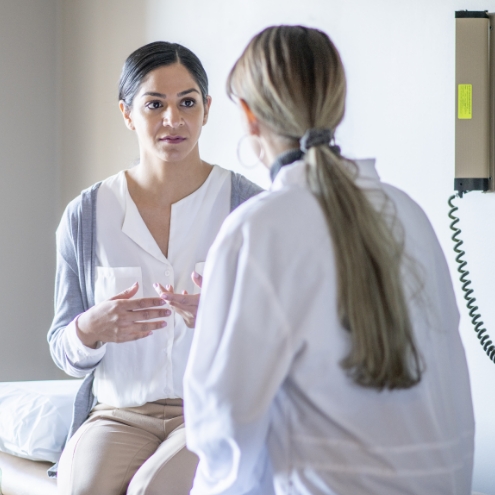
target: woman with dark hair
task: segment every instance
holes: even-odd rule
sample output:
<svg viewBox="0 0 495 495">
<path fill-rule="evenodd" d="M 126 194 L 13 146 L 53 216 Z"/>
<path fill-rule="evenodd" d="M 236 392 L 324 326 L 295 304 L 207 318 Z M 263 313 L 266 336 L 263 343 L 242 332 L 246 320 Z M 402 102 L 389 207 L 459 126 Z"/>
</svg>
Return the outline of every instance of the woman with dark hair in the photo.
<svg viewBox="0 0 495 495">
<path fill-rule="evenodd" d="M 182 381 L 193 333 L 199 296 L 193 284 L 201 285 L 200 271 L 208 250 L 228 212 L 261 190 L 240 175 L 207 163 L 200 158 L 198 143 L 202 128 L 207 122 L 211 101 L 206 74 L 198 58 L 188 49 L 178 44 L 155 42 L 136 50 L 126 61 L 121 75 L 119 93 L 120 107 L 127 127 L 136 132 L 140 150 L 139 164 L 90 187 L 68 205 L 57 232 L 56 312 L 48 337 L 53 360 L 71 376 L 86 377 L 76 399 L 72 429 L 58 469 L 59 492 L 65 495 L 100 494 L 189 494 L 197 462 L 197 457 L 185 448 Z M 167 295 L 168 305 L 156 292 Z"/>
<path fill-rule="evenodd" d="M 469 495 L 473 461 L 474 425 L 467 365 L 458 329 L 459 316 L 447 264 L 434 232 L 423 210 L 401 191 L 380 181 L 372 160 L 350 161 L 331 141 L 344 115 L 346 88 L 344 68 L 338 51 L 324 32 L 300 26 L 278 26 L 266 29 L 254 37 L 231 71 L 227 85 L 229 94 L 240 106 L 248 135 L 258 142 L 264 164 L 271 167 L 272 189 L 243 205 L 226 221 L 208 255 L 198 321 L 184 382 L 188 447 L 201 457 L 191 495 L 362 495 Z"/>
</svg>

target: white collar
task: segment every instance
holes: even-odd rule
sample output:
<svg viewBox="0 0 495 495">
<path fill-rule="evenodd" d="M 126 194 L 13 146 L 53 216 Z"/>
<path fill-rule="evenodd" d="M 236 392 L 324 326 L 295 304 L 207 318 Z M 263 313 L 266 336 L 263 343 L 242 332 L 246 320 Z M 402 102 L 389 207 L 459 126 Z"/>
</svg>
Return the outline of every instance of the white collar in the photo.
<svg viewBox="0 0 495 495">
<path fill-rule="evenodd" d="M 299 160 L 289 165 L 283 166 L 278 173 L 270 189 L 270 190 L 275 191 L 288 186 L 306 186 L 305 165 L 303 160 Z M 365 187 L 370 185 L 370 182 L 380 182 L 380 178 L 376 170 L 375 164 L 376 160 L 372 157 L 367 159 L 357 159 L 352 161 L 358 166 L 358 175 L 357 182 L 360 186 Z"/>
</svg>

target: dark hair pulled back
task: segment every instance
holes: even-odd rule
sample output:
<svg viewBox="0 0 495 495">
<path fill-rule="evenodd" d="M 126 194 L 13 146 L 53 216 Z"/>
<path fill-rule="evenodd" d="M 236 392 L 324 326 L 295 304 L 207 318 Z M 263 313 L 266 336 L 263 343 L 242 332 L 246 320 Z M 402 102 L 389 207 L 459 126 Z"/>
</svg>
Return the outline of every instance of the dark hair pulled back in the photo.
<svg viewBox="0 0 495 495">
<path fill-rule="evenodd" d="M 152 71 L 160 67 L 180 63 L 187 69 L 200 88 L 204 104 L 208 94 L 208 80 L 207 75 L 201 62 L 197 56 L 189 49 L 179 44 L 162 41 L 158 41 L 150 43 L 139 48 L 129 55 L 124 64 L 119 83 L 119 100 L 123 101 L 127 107 L 131 107 L 135 96 L 144 78 Z"/>
</svg>

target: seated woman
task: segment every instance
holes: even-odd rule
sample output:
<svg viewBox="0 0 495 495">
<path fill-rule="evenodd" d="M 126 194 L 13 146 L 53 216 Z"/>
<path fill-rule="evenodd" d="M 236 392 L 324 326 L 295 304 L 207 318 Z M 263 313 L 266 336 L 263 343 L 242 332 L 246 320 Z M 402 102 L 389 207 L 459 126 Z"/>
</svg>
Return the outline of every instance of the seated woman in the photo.
<svg viewBox="0 0 495 495">
<path fill-rule="evenodd" d="M 136 132 L 140 149 L 139 164 L 85 190 L 66 209 L 57 233 L 56 313 L 48 338 L 52 355 L 57 365 L 71 375 L 78 377 L 88 375 L 76 400 L 71 438 L 61 457 L 58 474 L 59 491 L 63 494 L 189 494 L 197 462 L 197 457 L 185 448 L 182 381 L 192 339 L 195 313 L 199 295 L 190 295 L 194 290 L 191 274 L 202 263 L 222 223 L 233 207 L 262 190 L 241 176 L 200 159 L 198 143 L 202 128 L 207 122 L 211 101 L 206 74 L 198 58 L 188 49 L 178 44 L 155 42 L 136 50 L 125 62 L 120 82 L 120 107 L 127 127 Z M 155 294 L 154 283 L 185 293 L 187 307 L 174 310 Z"/>
<path fill-rule="evenodd" d="M 469 495 L 473 462 L 474 424 L 466 359 L 458 331 L 459 317 L 447 264 L 432 227 L 422 209 L 401 191 L 380 181 L 372 160 L 350 162 L 331 141 L 344 113 L 346 86 L 343 66 L 338 51 L 324 32 L 299 26 L 270 27 L 254 37 L 230 73 L 227 87 L 244 112 L 247 131 L 258 140 L 274 180 L 271 191 L 246 203 L 226 221 L 207 258 L 199 315 L 185 378 L 187 446 L 201 458 L 191 495 L 283 494 L 314 495 Z"/>
</svg>

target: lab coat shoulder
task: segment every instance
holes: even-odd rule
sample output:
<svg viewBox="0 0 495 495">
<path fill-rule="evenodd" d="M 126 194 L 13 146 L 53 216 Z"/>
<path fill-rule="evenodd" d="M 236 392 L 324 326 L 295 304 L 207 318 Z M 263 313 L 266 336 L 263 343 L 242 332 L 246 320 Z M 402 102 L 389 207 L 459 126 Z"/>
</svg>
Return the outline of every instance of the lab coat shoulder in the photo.
<svg viewBox="0 0 495 495">
<path fill-rule="evenodd" d="M 302 307 L 305 301 L 299 295 L 312 293 L 322 288 L 322 273 L 328 274 L 327 281 L 331 279 L 333 285 L 335 270 L 333 248 L 326 221 L 320 206 L 312 193 L 305 187 L 286 187 L 269 193 L 263 193 L 247 202 L 229 216 L 223 227 L 210 252 L 212 260 L 228 260 L 229 268 L 235 276 L 246 270 L 252 276 L 257 273 L 258 281 L 268 292 L 273 300 L 279 301 L 281 308 L 291 308 L 290 313 L 297 307 L 301 306 L 301 314 L 305 312 Z M 237 283 L 243 278 L 237 277 Z"/>
<path fill-rule="evenodd" d="M 300 324 L 306 313 L 312 294 L 329 285 L 335 290 L 336 282 L 333 250 L 325 219 L 317 201 L 307 188 L 291 187 L 267 193 L 263 193 L 245 203 L 228 217 L 208 255 L 204 274 L 205 284 L 203 290 L 202 321 L 215 321 L 221 333 L 237 330 L 237 336 L 241 333 L 239 329 L 247 325 L 251 336 L 256 333 L 264 340 L 266 328 L 274 329 L 281 339 L 288 338 L 293 351 L 301 346 L 308 328 Z M 254 326 L 251 307 L 249 301 L 256 305 L 259 321 Z M 270 325 L 266 318 L 274 319 Z"/>
<path fill-rule="evenodd" d="M 262 264 L 272 264 L 275 259 L 291 264 L 301 262 L 310 251 L 319 251 L 328 249 L 329 239 L 328 230 L 320 207 L 317 201 L 310 191 L 302 187 L 288 187 L 276 191 L 264 192 L 252 198 L 243 204 L 226 219 L 212 248 L 213 253 L 219 249 L 235 249 L 240 250 L 244 247 L 251 258 Z M 308 243 L 308 235 L 316 242 Z M 319 241 L 324 241 L 322 246 Z"/>
</svg>

